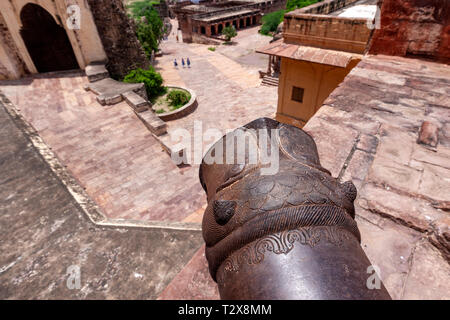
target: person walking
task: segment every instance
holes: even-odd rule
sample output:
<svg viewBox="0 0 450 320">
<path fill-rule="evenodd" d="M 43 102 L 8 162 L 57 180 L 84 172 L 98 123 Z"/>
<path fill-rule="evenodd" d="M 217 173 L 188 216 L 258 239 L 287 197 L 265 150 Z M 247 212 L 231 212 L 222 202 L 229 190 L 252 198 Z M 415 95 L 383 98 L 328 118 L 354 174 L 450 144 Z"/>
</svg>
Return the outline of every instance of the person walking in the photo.
<svg viewBox="0 0 450 320">
<path fill-rule="evenodd" d="M 178 60 L 174 59 L 174 67 L 176 68 L 178 65 L 177 61 Z"/>
<path fill-rule="evenodd" d="M 185 66 L 185 62 L 183 57 L 181 60 L 181 62 L 184 69 Z"/>
<path fill-rule="evenodd" d="M 189 57 L 188 56 L 186 60 L 188 68 L 190 68 L 190 64 L 191 65 Z"/>
</svg>

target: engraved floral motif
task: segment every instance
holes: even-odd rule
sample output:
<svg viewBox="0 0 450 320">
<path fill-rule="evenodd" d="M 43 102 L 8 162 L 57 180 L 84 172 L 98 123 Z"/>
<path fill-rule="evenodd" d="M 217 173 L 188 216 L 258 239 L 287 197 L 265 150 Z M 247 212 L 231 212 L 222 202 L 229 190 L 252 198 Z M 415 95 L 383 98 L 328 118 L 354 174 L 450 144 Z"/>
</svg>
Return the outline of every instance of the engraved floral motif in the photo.
<svg viewBox="0 0 450 320">
<path fill-rule="evenodd" d="M 277 254 L 287 254 L 293 249 L 296 242 L 313 247 L 321 241 L 327 241 L 335 245 L 340 246 L 343 241 L 350 238 L 350 234 L 341 227 L 319 226 L 317 227 L 303 227 L 298 229 L 288 230 L 267 236 L 249 244 L 227 258 L 224 262 L 224 271 L 233 272 L 237 272 L 241 265 L 245 263 L 251 265 L 257 264 L 262 262 L 266 253 L 271 252 Z"/>
</svg>

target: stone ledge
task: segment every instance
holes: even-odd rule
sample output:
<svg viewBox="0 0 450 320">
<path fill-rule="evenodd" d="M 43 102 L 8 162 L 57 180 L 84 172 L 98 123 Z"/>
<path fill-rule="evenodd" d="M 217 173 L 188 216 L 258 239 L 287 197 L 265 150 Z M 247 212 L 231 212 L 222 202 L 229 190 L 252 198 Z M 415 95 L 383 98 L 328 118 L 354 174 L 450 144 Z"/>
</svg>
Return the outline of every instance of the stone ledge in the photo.
<svg viewBox="0 0 450 320">
<path fill-rule="evenodd" d="M 135 109 L 135 112 L 138 117 L 152 133 L 158 137 L 166 133 L 167 133 L 167 126 L 165 122 L 164 122 L 156 116 L 152 110 L 146 109 L 148 110 L 146 110 L 142 112 L 137 112 Z"/>
<path fill-rule="evenodd" d="M 104 64 L 91 64 L 87 66 L 86 65 L 85 72 L 90 83 L 99 81 L 109 77 L 109 73 L 106 68 Z"/>
<path fill-rule="evenodd" d="M 173 161 L 174 161 L 176 165 L 182 165 L 187 163 L 187 158 L 186 147 L 178 143 L 174 144 L 171 139 L 169 134 L 167 133 L 161 136 L 157 137 L 156 137 L 165 151 L 169 154 L 172 160 Z M 176 159 L 178 159 L 180 163 L 177 163 Z"/>
<path fill-rule="evenodd" d="M 144 83 L 126 83 L 117 81 L 111 78 L 106 78 L 89 84 L 83 87 L 87 91 L 91 91 L 97 95 L 97 100 L 102 106 L 116 104 L 120 102 L 124 99 L 123 94 L 131 91 L 142 97 L 143 99 L 147 99 Z"/>
<path fill-rule="evenodd" d="M 122 96 L 130 107 L 132 107 L 135 112 L 143 112 L 149 109 L 150 105 L 150 103 L 146 100 L 133 91 L 129 91 L 122 94 Z"/>
</svg>

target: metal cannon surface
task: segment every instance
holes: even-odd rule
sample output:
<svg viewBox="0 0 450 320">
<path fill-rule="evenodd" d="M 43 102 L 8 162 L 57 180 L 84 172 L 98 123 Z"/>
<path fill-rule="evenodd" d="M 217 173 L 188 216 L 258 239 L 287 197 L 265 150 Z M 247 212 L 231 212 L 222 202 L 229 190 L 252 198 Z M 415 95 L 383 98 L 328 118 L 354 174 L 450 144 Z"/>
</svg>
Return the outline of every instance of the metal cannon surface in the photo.
<svg viewBox="0 0 450 320">
<path fill-rule="evenodd" d="M 212 146 L 203 159 L 199 173 L 201 183 L 207 195 L 208 203 L 202 223 L 203 236 L 206 243 L 206 256 L 211 276 L 218 284 L 221 299 L 391 299 L 381 280 L 375 287 L 368 286 L 371 264 L 360 245 L 360 234 L 354 219 L 355 211 L 353 202 L 358 192 L 352 182 L 339 183 L 320 163 L 316 145 L 313 139 L 301 129 L 266 118 L 260 118 L 226 135 Z M 272 165 L 276 170 L 268 170 Z"/>
</svg>

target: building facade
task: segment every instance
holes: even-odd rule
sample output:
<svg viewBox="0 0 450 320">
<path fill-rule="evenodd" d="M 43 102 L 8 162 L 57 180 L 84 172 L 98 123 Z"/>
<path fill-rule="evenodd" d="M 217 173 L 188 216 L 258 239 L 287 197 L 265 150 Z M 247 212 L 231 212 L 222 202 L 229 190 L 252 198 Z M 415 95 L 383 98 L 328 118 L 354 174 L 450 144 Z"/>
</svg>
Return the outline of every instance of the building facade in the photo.
<svg viewBox="0 0 450 320">
<path fill-rule="evenodd" d="M 278 92 L 277 120 L 301 127 L 313 116 L 333 90 L 342 82 L 345 77 L 360 61 L 365 50 L 372 31 L 368 26 L 371 21 L 366 18 L 350 18 L 331 15 L 334 10 L 338 10 L 350 4 L 355 4 L 354 0 L 330 0 L 307 7 L 286 14 L 283 24 L 283 37 L 267 46 L 256 51 L 270 56 L 268 74 L 273 75 L 273 60 L 279 60 L 282 66 L 278 66 L 279 71 L 275 76 L 279 77 Z M 313 14 L 304 12 L 318 12 L 323 14 Z"/>
<path fill-rule="evenodd" d="M 252 26 L 259 25 L 263 14 L 285 8 L 286 0 L 236 0 L 228 1 L 206 0 L 195 4 L 190 1 L 185 1 L 177 3 L 173 8 L 179 23 L 179 28 L 182 32 L 183 42 L 189 43 L 194 42 L 205 42 L 205 37 L 219 37 L 223 29 L 228 26 L 234 26 L 236 30 Z"/>
<path fill-rule="evenodd" d="M 107 63 L 108 69 L 113 76 L 122 77 L 129 70 L 138 66 L 148 66 L 145 55 L 136 37 L 133 22 L 128 19 L 121 0 L 12 0 L 0 2 L 0 79 L 17 79 L 27 74 L 74 69 L 83 69 L 89 64 L 97 62 Z"/>
</svg>

